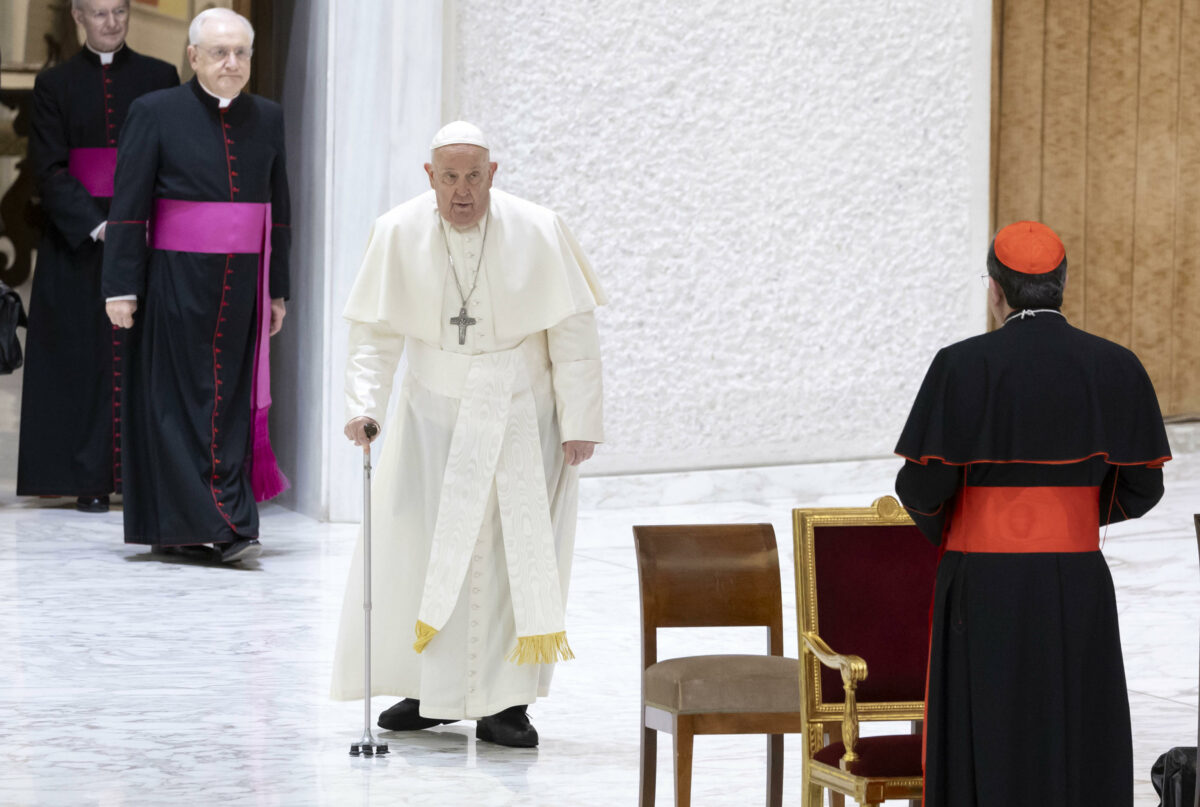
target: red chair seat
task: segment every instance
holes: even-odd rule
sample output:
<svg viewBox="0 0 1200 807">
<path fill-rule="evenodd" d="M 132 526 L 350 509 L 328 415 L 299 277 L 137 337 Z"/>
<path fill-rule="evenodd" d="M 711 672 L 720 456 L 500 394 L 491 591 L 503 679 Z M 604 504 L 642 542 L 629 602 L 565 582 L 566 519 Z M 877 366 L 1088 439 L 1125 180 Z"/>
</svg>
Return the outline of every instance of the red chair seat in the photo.
<svg viewBox="0 0 1200 807">
<path fill-rule="evenodd" d="M 854 747 L 860 759 L 850 765 L 850 773 L 859 776 L 875 778 L 891 778 L 918 777 L 922 775 L 922 736 L 908 734 L 867 737 L 860 738 Z M 845 752 L 844 744 L 839 741 L 830 744 L 816 753 L 813 758 L 817 761 L 835 768 L 839 768 L 841 758 Z"/>
</svg>

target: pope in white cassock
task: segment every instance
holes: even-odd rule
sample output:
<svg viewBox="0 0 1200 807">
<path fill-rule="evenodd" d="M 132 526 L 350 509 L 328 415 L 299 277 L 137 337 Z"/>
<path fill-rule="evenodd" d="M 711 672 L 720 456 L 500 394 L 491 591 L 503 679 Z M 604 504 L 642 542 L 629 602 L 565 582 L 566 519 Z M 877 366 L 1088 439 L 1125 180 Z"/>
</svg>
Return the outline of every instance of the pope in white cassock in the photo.
<svg viewBox="0 0 1200 807">
<path fill-rule="evenodd" d="M 463 719 L 477 719 L 476 738 L 517 747 L 537 746 L 538 738 L 525 706 L 547 693 L 555 661 L 573 658 L 565 632 L 564 611 L 573 551 L 579 466 L 603 438 L 601 365 L 594 309 L 607 299 L 573 235 L 554 212 L 490 187 L 497 167 L 482 131 L 462 121 L 447 125 L 433 138 L 431 163 L 425 165 L 432 189 L 377 218 L 344 315 L 350 321 L 346 435 L 360 446 L 367 444 L 366 425 L 383 423 L 399 359 L 408 358 L 395 412 L 382 429 L 384 443 L 372 491 L 373 555 L 372 694 L 395 694 L 405 699 L 381 713 L 378 725 L 388 730 L 415 730 Z M 362 698 L 362 544 L 359 540 L 344 601 L 332 686 L 334 699 Z"/>
</svg>

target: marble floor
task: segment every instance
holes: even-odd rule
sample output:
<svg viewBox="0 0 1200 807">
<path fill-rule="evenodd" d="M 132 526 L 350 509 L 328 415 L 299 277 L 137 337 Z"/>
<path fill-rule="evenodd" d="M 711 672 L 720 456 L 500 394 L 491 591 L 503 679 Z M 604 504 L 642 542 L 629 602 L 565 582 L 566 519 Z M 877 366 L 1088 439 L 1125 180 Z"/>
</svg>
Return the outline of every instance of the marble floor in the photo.
<svg viewBox="0 0 1200 807">
<path fill-rule="evenodd" d="M 159 560 L 121 542 L 121 514 L 83 515 L 63 500 L 20 500 L 12 495 L 16 445 L 11 389 L 1 386 L 0 442 L 0 805 L 467 805 L 628 806 L 637 803 L 639 616 L 630 526 L 651 523 L 768 521 L 774 524 L 782 554 L 787 652 L 797 653 L 789 512 L 793 506 L 860 505 L 891 489 L 894 460 L 584 480 L 568 625 L 578 660 L 559 667 L 552 696 L 531 708 L 542 747 L 516 751 L 474 741 L 472 723 L 456 724 L 413 735 L 380 734 L 392 744 L 388 757 L 355 759 L 346 752 L 363 727 L 361 703 L 333 703 L 326 698 L 336 622 L 356 527 L 316 522 L 273 505 L 263 508 L 264 556 L 238 569 Z M 1150 517 L 1110 530 L 1105 550 L 1117 582 L 1134 725 L 1137 805 L 1157 805 L 1148 774 L 1154 758 L 1170 746 L 1195 744 L 1197 716 L 1197 637 L 1200 632 L 1200 587 L 1192 515 L 1200 501 L 1199 452 L 1182 455 L 1168 466 L 1168 495 Z M 696 805 L 753 805 L 764 800 L 763 741 L 755 736 L 697 739 L 693 800 Z M 744 652 L 760 652 L 760 632 L 714 631 L 691 637 L 667 630 L 660 645 L 664 656 L 733 646 Z M 669 742 L 660 743 L 660 804 L 671 804 Z M 787 803 L 798 804 L 797 762 L 792 762 L 784 790 Z M 394 699 L 376 698 L 373 713 Z"/>
</svg>

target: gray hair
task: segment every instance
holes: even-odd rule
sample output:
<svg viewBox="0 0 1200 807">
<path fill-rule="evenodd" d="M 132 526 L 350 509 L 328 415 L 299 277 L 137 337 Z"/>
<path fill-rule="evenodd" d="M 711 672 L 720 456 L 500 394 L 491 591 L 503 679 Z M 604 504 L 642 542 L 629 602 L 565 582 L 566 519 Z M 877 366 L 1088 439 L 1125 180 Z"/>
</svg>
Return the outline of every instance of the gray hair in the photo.
<svg viewBox="0 0 1200 807">
<path fill-rule="evenodd" d="M 244 26 L 249 35 L 252 44 L 255 34 L 253 27 L 247 18 L 227 8 L 210 8 L 198 13 L 189 26 L 188 33 L 189 45 L 195 46 L 200 43 L 203 29 L 208 22 L 217 18 L 236 19 Z"/>
<path fill-rule="evenodd" d="M 72 0 L 71 5 L 73 10 L 80 11 L 84 11 L 84 4 L 85 0 Z M 127 10 L 131 7 L 131 0 L 124 0 L 124 5 Z"/>
</svg>

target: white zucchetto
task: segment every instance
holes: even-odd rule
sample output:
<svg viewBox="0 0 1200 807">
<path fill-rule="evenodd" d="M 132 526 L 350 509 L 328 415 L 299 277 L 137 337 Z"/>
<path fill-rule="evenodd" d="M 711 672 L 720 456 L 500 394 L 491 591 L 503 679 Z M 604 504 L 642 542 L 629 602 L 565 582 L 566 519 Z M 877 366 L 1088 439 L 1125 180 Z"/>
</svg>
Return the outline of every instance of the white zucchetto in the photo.
<svg viewBox="0 0 1200 807">
<path fill-rule="evenodd" d="M 491 150 L 482 129 L 470 123 L 461 120 L 449 123 L 440 129 L 433 138 L 430 148 L 434 150 L 441 147 L 454 144 L 468 144 Z"/>
</svg>

